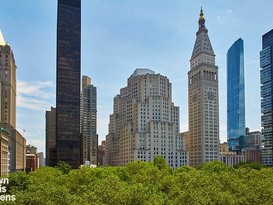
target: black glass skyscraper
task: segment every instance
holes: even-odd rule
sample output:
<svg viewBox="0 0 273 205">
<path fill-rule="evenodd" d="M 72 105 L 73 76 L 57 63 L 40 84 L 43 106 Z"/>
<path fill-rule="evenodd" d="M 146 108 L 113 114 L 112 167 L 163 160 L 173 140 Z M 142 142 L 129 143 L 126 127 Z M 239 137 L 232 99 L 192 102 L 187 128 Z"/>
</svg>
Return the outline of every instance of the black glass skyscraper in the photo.
<svg viewBox="0 0 273 205">
<path fill-rule="evenodd" d="M 227 135 L 228 143 L 230 151 L 235 151 L 240 153 L 244 147 L 245 135 L 245 100 L 244 77 L 244 53 L 243 40 L 240 38 L 230 47 L 227 53 Z"/>
<path fill-rule="evenodd" d="M 273 90 L 273 29 L 262 36 L 262 50 L 260 53 L 260 65 L 261 69 L 260 73 L 261 91 L 261 114 L 262 136 L 262 164 L 269 166 L 273 166 L 273 100 L 272 96 Z"/>
<path fill-rule="evenodd" d="M 57 29 L 57 66 L 56 109 L 56 141 L 57 161 L 63 161 L 69 163 L 74 168 L 78 168 L 81 162 L 81 148 L 80 125 L 80 89 L 81 63 L 81 0 L 58 0 Z"/>
</svg>

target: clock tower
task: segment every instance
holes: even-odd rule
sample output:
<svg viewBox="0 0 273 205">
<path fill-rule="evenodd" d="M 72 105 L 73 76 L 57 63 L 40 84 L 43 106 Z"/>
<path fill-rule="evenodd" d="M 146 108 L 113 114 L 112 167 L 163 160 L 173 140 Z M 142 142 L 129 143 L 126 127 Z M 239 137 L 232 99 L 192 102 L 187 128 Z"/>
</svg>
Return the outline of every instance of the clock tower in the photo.
<svg viewBox="0 0 273 205">
<path fill-rule="evenodd" d="M 215 55 L 208 35 L 208 31 L 205 26 L 205 19 L 202 7 L 201 9 L 199 19 L 199 28 L 196 34 L 196 38 L 190 62 L 190 70 L 188 73 L 188 104 L 190 144 L 189 147 L 189 165 L 195 167 L 202 163 L 220 159 L 219 158 L 219 106 L 218 83 L 218 68 L 215 64 Z"/>
</svg>

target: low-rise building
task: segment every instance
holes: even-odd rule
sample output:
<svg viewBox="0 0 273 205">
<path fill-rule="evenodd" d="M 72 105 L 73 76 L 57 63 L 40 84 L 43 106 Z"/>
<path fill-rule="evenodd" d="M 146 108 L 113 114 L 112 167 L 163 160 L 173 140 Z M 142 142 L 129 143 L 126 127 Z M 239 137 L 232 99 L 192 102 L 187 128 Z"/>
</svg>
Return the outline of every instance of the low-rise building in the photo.
<svg viewBox="0 0 273 205">
<path fill-rule="evenodd" d="M 26 156 L 26 168 L 27 172 L 31 171 L 35 171 L 37 168 L 37 158 L 36 154 L 27 153 Z"/>
<path fill-rule="evenodd" d="M 220 161 L 224 163 L 229 166 L 233 166 L 239 163 L 240 162 L 245 162 L 245 158 L 244 155 L 240 154 L 238 154 L 235 152 L 220 152 Z"/>
<path fill-rule="evenodd" d="M 248 162 L 261 162 L 261 150 L 257 148 L 244 148 L 242 152 L 245 158 L 245 161 Z"/>
</svg>

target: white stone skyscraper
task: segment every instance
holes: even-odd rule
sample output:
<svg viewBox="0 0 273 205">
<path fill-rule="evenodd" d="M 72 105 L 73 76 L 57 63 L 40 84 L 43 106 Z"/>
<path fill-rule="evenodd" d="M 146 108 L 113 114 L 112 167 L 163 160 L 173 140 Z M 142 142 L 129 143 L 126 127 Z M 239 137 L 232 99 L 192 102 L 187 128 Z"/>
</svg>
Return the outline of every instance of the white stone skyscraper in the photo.
<svg viewBox="0 0 273 205">
<path fill-rule="evenodd" d="M 187 154 L 184 148 L 182 139 L 179 135 L 179 107 L 175 106 L 172 100 L 172 86 L 168 78 L 148 69 L 136 69 L 127 82 L 127 86 L 121 89 L 119 94 L 114 98 L 114 113 L 110 115 L 109 132 L 106 138 L 106 163 L 109 165 L 124 165 L 133 160 L 149 161 L 153 160 L 156 156 L 162 156 L 171 167 L 176 168 L 187 164 Z"/>
<path fill-rule="evenodd" d="M 205 26 L 205 19 L 202 8 L 201 8 L 199 20 L 199 28 L 196 34 L 196 39 L 190 61 L 190 70 L 188 73 L 188 95 L 189 117 L 189 132 L 190 136 L 189 155 L 189 165 L 194 167 L 202 163 L 219 159 L 219 106 L 218 83 L 218 68 L 215 64 L 215 55 L 208 35 L 208 31 Z"/>
</svg>

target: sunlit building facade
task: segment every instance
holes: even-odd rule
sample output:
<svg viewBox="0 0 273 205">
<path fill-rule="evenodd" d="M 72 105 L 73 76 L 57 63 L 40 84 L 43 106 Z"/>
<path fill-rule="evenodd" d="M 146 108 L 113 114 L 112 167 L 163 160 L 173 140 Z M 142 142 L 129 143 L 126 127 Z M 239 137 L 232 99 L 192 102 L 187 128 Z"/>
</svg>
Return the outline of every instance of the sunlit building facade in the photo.
<svg viewBox="0 0 273 205">
<path fill-rule="evenodd" d="M 171 167 L 176 168 L 187 164 L 187 153 L 184 149 L 182 137 L 179 134 L 179 107 L 175 106 L 172 100 L 172 86 L 167 77 L 157 74 L 153 71 L 148 69 L 136 69 L 127 82 L 127 86 L 121 89 L 119 94 L 114 98 L 114 106 L 113 114 L 110 115 L 109 131 L 106 137 L 106 165 L 124 165 L 131 161 L 138 160 L 149 162 L 157 156 L 162 156 Z"/>
<path fill-rule="evenodd" d="M 190 61 L 190 70 L 188 73 L 188 96 L 189 132 L 190 138 L 189 143 L 189 165 L 195 167 L 202 163 L 217 160 L 219 159 L 219 106 L 218 83 L 218 68 L 215 64 L 215 55 L 208 35 L 208 31 L 205 26 L 205 18 L 202 8 L 201 10 L 199 20 L 199 28 L 196 34 L 196 39 Z"/>
<path fill-rule="evenodd" d="M 87 76 L 83 76 L 82 79 L 81 105 L 81 131 L 83 146 L 82 144 L 83 150 L 82 148 L 83 156 L 83 164 L 87 161 L 88 161 L 93 165 L 97 165 L 98 163 L 98 146 L 97 123 L 97 90 L 95 86 L 91 84 L 91 80 L 92 79 Z"/>
<path fill-rule="evenodd" d="M 1 31 L 0 32 L 0 124 L 3 129 L 8 133 L 8 138 L 2 138 L 4 144 L 8 139 L 9 145 L 8 144 L 9 152 L 9 171 L 12 172 L 19 170 L 24 170 L 25 166 L 26 158 L 25 151 L 26 153 L 26 140 L 16 129 L 16 70 L 17 68 L 15 62 L 14 54 L 9 44 L 5 41 Z M 1 163 L 6 163 L 5 161 Z"/>
<path fill-rule="evenodd" d="M 0 91 L 1 95 L 0 104 L 1 102 L 0 111 L 0 122 L 9 126 L 10 126 L 15 129 L 16 127 L 16 67 L 14 55 L 12 50 L 9 44 L 5 42 L 4 38 L 1 31 L 0 32 Z"/>
</svg>

